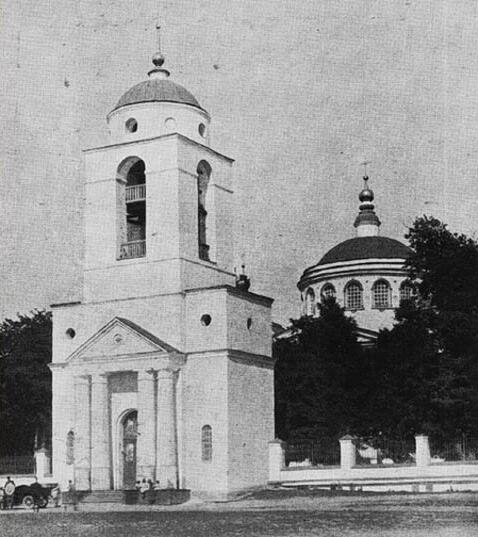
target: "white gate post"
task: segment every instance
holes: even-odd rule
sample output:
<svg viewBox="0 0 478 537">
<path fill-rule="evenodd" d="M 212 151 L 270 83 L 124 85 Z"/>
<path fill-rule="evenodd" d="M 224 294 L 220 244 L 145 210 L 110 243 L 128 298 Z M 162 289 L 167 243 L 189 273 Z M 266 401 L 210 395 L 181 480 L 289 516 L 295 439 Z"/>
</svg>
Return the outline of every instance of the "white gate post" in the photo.
<svg viewBox="0 0 478 537">
<path fill-rule="evenodd" d="M 39 449 L 34 452 L 35 464 L 35 473 L 38 480 L 41 481 L 49 472 L 49 458 L 47 455 L 47 451 L 44 447 Z"/>
<path fill-rule="evenodd" d="M 431 461 L 429 442 L 428 436 L 424 435 L 415 435 L 416 457 L 416 467 L 425 467 L 429 465 Z"/>
<path fill-rule="evenodd" d="M 347 435 L 339 439 L 340 445 L 340 461 L 341 469 L 350 469 L 355 466 L 356 462 L 356 449 L 353 443 L 353 436 Z"/>
<path fill-rule="evenodd" d="M 285 466 L 285 461 L 284 442 L 279 439 L 275 439 L 269 442 L 269 482 L 281 482 L 281 471 Z"/>
</svg>

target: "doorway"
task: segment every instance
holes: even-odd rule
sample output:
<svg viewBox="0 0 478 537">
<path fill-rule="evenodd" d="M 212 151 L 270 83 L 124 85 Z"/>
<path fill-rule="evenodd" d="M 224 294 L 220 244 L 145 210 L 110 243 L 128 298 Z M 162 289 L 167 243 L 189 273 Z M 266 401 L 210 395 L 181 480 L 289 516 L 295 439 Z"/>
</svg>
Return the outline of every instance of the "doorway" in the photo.
<svg viewBox="0 0 478 537">
<path fill-rule="evenodd" d="M 123 488 L 126 489 L 132 489 L 135 487 L 136 479 L 137 453 L 137 411 L 131 411 L 123 417 L 121 430 L 122 432 L 122 440 Z"/>
</svg>

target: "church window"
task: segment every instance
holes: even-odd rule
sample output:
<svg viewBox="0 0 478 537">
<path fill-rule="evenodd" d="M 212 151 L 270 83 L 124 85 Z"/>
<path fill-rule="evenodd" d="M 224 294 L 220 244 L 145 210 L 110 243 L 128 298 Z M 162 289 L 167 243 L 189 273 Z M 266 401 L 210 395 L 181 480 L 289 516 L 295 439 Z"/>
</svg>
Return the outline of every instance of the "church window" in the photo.
<svg viewBox="0 0 478 537">
<path fill-rule="evenodd" d="M 329 283 L 327 283 L 322 287 L 321 294 L 322 299 L 324 299 L 331 298 L 336 296 L 336 291 L 333 285 Z"/>
<path fill-rule="evenodd" d="M 315 293 L 313 289 L 309 288 L 306 293 L 305 303 L 306 311 L 306 315 L 309 316 L 313 316 L 315 313 Z"/>
<path fill-rule="evenodd" d="M 208 198 L 208 189 L 211 172 L 211 168 L 207 162 L 201 161 L 197 168 L 197 190 L 198 212 L 197 218 L 198 220 L 198 254 L 199 258 L 206 261 L 210 261 L 210 257 L 209 253 L 210 247 L 208 243 L 208 220 L 207 222 L 208 210 L 207 204 Z"/>
<path fill-rule="evenodd" d="M 127 120 L 125 124 L 125 127 L 128 132 L 132 133 L 136 132 L 138 128 L 138 124 L 136 119 L 132 118 L 131 118 Z"/>
<path fill-rule="evenodd" d="M 250 316 L 247 320 L 246 326 L 247 324 L 247 329 L 250 330 L 252 326 L 252 319 Z"/>
<path fill-rule="evenodd" d="M 409 300 L 413 297 L 414 292 L 414 288 L 410 281 L 403 281 L 400 287 L 400 301 Z"/>
<path fill-rule="evenodd" d="M 200 123 L 198 129 L 199 135 L 202 137 L 204 137 L 206 133 L 206 126 L 202 123 Z"/>
<path fill-rule="evenodd" d="M 212 429 L 210 425 L 204 425 L 201 430 L 201 461 L 208 462 L 212 460 Z"/>
<path fill-rule="evenodd" d="M 66 465 L 70 465 L 74 464 L 74 433 L 71 429 L 67 434 L 66 441 Z"/>
<path fill-rule="evenodd" d="M 210 315 L 208 314 L 203 314 L 201 318 L 201 324 L 204 326 L 209 326 L 211 323 L 212 319 Z"/>
<path fill-rule="evenodd" d="M 374 283 L 372 290 L 372 307 L 378 309 L 385 309 L 391 307 L 391 288 L 389 283 L 385 280 L 379 280 Z"/>
<path fill-rule="evenodd" d="M 345 308 L 350 310 L 354 310 L 363 309 L 363 292 L 362 287 L 360 283 L 356 281 L 353 281 L 348 283 L 345 289 Z"/>
<path fill-rule="evenodd" d="M 119 167 L 117 173 L 117 213 L 118 259 L 140 258 L 146 256 L 146 178 L 144 161 L 136 157 L 129 157 Z"/>
<path fill-rule="evenodd" d="M 76 333 L 74 329 L 70 327 L 66 331 L 66 335 L 71 339 L 73 339 L 76 335 Z"/>
</svg>

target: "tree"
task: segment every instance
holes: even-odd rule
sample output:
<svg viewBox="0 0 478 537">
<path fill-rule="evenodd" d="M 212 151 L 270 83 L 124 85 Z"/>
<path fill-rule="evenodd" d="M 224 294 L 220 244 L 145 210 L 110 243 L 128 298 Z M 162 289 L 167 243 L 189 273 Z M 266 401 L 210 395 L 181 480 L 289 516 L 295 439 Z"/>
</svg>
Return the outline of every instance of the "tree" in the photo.
<svg viewBox="0 0 478 537">
<path fill-rule="evenodd" d="M 288 440 L 302 438 L 319 438 L 323 436 L 337 436 L 357 427 L 362 418 L 361 405 L 364 395 L 364 372 L 365 364 L 362 351 L 355 334 L 356 325 L 354 320 L 346 316 L 334 299 L 328 299 L 319 306 L 320 314 L 318 318 L 306 317 L 292 321 L 293 338 L 275 341 L 273 351 L 277 361 L 275 371 L 276 417 L 276 430 L 279 437 Z"/>
<path fill-rule="evenodd" d="M 414 301 L 404 304 L 396 313 L 397 322 L 392 330 L 383 331 L 379 337 L 374 359 L 377 382 L 383 389 L 376 392 L 373 405 L 376 409 L 374 422 L 391 434 L 409 435 L 415 432 L 424 432 L 439 438 L 452 438 L 462 434 L 478 435 L 478 247 L 476 242 L 462 234 L 453 233 L 439 220 L 428 216 L 416 219 L 407 236 L 412 252 L 407 262 L 408 272 L 418 291 Z"/>
<path fill-rule="evenodd" d="M 29 316 L 20 314 L 16 320 L 6 319 L 0 326 L 0 430 L 2 431 L 0 445 L 0 454 L 31 454 L 36 440 L 43 442 L 48 440 L 51 427 L 51 373 L 47 364 L 51 362 L 51 313 L 43 311 L 34 311 Z"/>
</svg>

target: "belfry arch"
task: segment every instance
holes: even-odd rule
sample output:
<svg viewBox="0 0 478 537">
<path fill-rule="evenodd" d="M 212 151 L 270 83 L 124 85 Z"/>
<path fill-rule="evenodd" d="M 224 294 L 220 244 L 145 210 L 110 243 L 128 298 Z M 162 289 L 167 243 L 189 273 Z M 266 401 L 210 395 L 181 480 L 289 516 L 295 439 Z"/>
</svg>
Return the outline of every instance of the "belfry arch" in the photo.
<svg viewBox="0 0 478 537">
<path fill-rule="evenodd" d="M 135 156 L 131 156 L 122 161 L 117 169 L 116 177 L 117 183 L 117 260 L 141 257 L 146 256 L 146 181 L 145 164 L 143 160 Z"/>
</svg>

